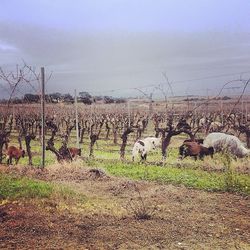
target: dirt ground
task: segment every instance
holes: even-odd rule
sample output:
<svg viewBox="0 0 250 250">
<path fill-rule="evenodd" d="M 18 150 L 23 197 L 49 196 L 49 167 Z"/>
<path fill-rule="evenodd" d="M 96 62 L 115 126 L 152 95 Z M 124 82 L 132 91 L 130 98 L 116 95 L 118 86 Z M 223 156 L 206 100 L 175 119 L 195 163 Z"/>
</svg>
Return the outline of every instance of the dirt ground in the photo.
<svg viewBox="0 0 250 250">
<path fill-rule="evenodd" d="M 16 167 L 8 168 L 1 165 L 0 172 L 12 172 L 19 175 L 24 175 L 62 184 L 87 197 L 87 201 L 82 207 L 64 209 L 60 208 L 56 202 L 47 201 L 42 205 L 34 201 L 19 201 L 3 203 L 0 207 L 0 249 L 238 249 L 250 249 L 250 205 L 249 198 L 234 194 L 226 193 L 212 193 L 186 188 L 181 186 L 165 185 L 160 185 L 156 183 L 140 181 L 133 181 L 123 178 L 110 177 L 102 173 L 91 172 L 89 169 L 63 166 L 51 167 L 43 172 L 26 167 Z M 138 219 L 134 217 L 135 211 L 142 210 L 142 201 L 147 214 L 153 213 L 149 219 Z M 129 205 L 135 207 L 133 211 Z"/>
</svg>

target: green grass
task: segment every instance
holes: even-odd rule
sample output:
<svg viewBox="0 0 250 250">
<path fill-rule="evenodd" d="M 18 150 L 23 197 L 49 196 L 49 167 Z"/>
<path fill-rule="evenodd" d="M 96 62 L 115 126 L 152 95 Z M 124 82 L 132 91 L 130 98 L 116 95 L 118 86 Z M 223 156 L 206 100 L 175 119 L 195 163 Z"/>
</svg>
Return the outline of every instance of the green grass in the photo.
<svg viewBox="0 0 250 250">
<path fill-rule="evenodd" d="M 7 199 L 28 198 L 47 198 L 51 196 L 53 192 L 53 187 L 52 185 L 42 181 L 34 180 L 27 178 L 24 177 L 20 178 L 0 173 L 0 199 Z"/>
<path fill-rule="evenodd" d="M 167 165 L 164 167 L 153 165 L 149 165 L 126 163 L 115 161 L 111 163 L 107 161 L 100 161 L 94 160 L 87 163 L 91 166 L 96 165 L 97 167 L 101 167 L 106 170 L 112 175 L 121 177 L 125 177 L 136 180 L 140 180 L 155 181 L 162 184 L 169 184 L 184 185 L 188 187 L 209 191 L 227 191 L 238 192 L 246 194 L 250 194 L 250 177 L 246 175 L 233 173 L 235 180 L 230 189 L 230 191 L 228 187 L 228 173 L 207 172 L 200 169 L 186 168 L 178 168 L 171 166 Z"/>
<path fill-rule="evenodd" d="M 25 177 L 18 177 L 6 174 L 0 173 L 0 200 L 16 200 L 21 198 L 28 199 L 35 199 L 33 198 L 40 199 L 47 198 L 53 201 L 61 202 L 69 204 L 81 204 L 86 202 L 86 196 L 80 193 L 76 193 L 75 191 L 70 188 L 63 185 L 55 184 L 29 178 Z"/>
</svg>

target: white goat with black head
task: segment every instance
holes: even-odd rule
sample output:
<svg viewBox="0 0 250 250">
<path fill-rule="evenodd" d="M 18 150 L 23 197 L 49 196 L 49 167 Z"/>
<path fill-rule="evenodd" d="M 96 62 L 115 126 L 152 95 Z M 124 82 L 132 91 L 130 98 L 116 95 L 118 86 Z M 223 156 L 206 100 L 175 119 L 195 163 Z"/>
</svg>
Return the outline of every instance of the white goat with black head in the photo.
<svg viewBox="0 0 250 250">
<path fill-rule="evenodd" d="M 135 158 L 138 154 L 140 154 L 141 160 L 146 160 L 148 152 L 149 152 L 152 150 L 157 149 L 155 148 L 161 145 L 161 138 L 153 137 L 148 137 L 146 138 L 141 140 L 137 140 L 134 145 L 132 151 L 132 158 L 133 162 Z"/>
<path fill-rule="evenodd" d="M 249 156 L 250 154 L 250 150 L 246 148 L 242 142 L 235 136 L 226 134 L 225 133 L 213 132 L 215 133 L 211 133 L 204 139 L 203 146 L 206 147 L 213 147 L 215 151 L 216 152 L 220 152 L 220 151 L 229 153 L 236 157 L 242 157 Z"/>
</svg>

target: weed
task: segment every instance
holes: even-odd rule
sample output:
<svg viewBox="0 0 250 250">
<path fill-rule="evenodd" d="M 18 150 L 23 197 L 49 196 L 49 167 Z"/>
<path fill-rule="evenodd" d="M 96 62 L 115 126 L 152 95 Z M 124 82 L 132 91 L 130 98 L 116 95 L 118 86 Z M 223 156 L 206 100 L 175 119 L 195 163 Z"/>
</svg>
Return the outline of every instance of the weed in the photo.
<svg viewBox="0 0 250 250">
<path fill-rule="evenodd" d="M 135 198 L 131 198 L 125 208 L 126 208 L 128 212 L 132 212 L 133 215 L 135 219 L 140 220 L 147 220 L 151 219 L 154 214 L 156 213 L 157 209 L 157 205 L 151 206 L 147 203 L 146 202 L 145 198 L 142 196 L 140 191 L 137 185 L 135 183 L 134 185 L 135 191 L 137 195 L 137 197 Z"/>
<path fill-rule="evenodd" d="M 233 169 L 232 164 L 232 158 L 230 154 L 224 154 L 224 157 L 222 158 L 224 166 L 225 172 L 225 178 L 224 176 L 225 183 L 225 191 L 232 192 L 247 192 L 248 190 L 248 186 L 246 182 L 240 180 L 239 176 L 237 175 Z"/>
</svg>

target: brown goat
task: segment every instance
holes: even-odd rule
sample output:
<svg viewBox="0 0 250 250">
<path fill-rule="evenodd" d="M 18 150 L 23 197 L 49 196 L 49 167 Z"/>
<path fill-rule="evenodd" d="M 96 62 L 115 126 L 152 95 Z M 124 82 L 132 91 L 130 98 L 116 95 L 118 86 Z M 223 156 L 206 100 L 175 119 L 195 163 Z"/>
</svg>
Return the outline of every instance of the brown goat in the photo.
<svg viewBox="0 0 250 250">
<path fill-rule="evenodd" d="M 72 158 L 72 159 L 76 157 L 77 156 L 81 156 L 81 149 L 75 148 L 76 147 L 71 147 L 67 149 L 69 150 L 69 151 Z"/>
<path fill-rule="evenodd" d="M 16 162 L 17 165 L 20 158 L 25 156 L 25 151 L 20 148 L 19 150 L 17 147 L 13 146 L 9 146 L 7 149 L 7 162 L 8 166 L 10 164 L 12 164 L 12 159 L 14 158 Z"/>
<path fill-rule="evenodd" d="M 204 140 L 205 139 L 186 139 L 186 141 L 185 139 L 183 143 L 190 142 L 195 142 L 199 144 L 203 144 Z"/>
<path fill-rule="evenodd" d="M 211 155 L 212 158 L 214 153 L 214 148 L 212 147 L 207 148 L 200 144 L 196 142 L 184 142 L 182 146 L 180 146 L 179 150 L 179 154 L 180 154 L 182 159 L 183 159 L 188 156 L 193 156 L 196 161 L 198 156 L 201 160 L 202 159 L 207 155 Z"/>
</svg>

